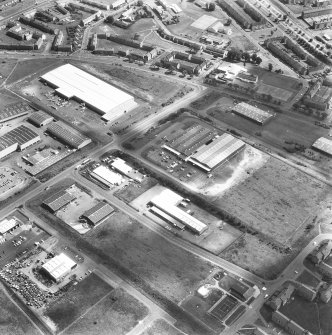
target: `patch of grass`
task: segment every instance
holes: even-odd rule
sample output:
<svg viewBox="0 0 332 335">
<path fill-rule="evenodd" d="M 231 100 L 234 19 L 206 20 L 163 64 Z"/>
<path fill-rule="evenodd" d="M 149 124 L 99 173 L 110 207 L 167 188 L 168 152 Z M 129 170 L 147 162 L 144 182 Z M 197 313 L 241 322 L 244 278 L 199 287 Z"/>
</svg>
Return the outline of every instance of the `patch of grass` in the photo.
<svg viewBox="0 0 332 335">
<path fill-rule="evenodd" d="M 54 321 L 60 331 L 67 327 L 85 312 L 89 308 L 95 304 L 113 289 L 113 288 L 99 277 L 93 273 L 75 286 L 72 286 L 67 293 L 51 304 L 46 310 L 45 315 Z"/>
<path fill-rule="evenodd" d="M 223 94 L 219 92 L 212 90 L 203 96 L 198 99 L 194 101 L 190 104 L 190 107 L 200 110 L 202 110 L 208 107 L 212 104 L 214 103 L 223 96 Z"/>
<path fill-rule="evenodd" d="M 153 322 L 151 326 L 144 331 L 141 335 L 183 335 L 183 332 L 181 332 L 176 328 L 171 325 L 164 320 L 162 319 L 157 319 L 157 320 Z"/>
<path fill-rule="evenodd" d="M 304 270 L 296 280 L 301 283 L 305 285 L 307 285 L 316 288 L 317 286 L 320 282 L 321 281 L 308 271 L 306 270 Z"/>
<path fill-rule="evenodd" d="M 111 335 L 124 335 L 138 324 L 138 322 L 148 315 L 148 308 L 145 306 L 135 298 L 122 289 L 116 289 L 99 303 L 95 306 L 77 322 L 76 322 L 64 332 L 64 335 L 73 335 L 77 334 L 84 335 L 96 334 L 101 335 L 109 335 L 111 330 Z"/>
<path fill-rule="evenodd" d="M 17 306 L 11 301 L 4 291 L 4 287 L 0 283 L 0 331 L 1 335 L 35 335 L 39 333 L 38 331 Z"/>
</svg>

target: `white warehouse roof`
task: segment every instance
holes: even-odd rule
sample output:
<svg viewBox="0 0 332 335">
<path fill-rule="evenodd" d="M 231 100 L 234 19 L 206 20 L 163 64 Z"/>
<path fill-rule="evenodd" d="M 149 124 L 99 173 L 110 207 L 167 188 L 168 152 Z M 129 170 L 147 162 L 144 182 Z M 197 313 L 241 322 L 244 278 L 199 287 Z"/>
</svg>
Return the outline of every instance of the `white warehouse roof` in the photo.
<svg viewBox="0 0 332 335">
<path fill-rule="evenodd" d="M 125 161 L 118 157 L 114 159 L 114 160 L 111 164 L 112 167 L 125 175 L 127 175 L 133 170 Z"/>
<path fill-rule="evenodd" d="M 5 219 L 0 222 L 0 234 L 4 234 L 13 228 L 17 225 L 17 221 L 14 219 L 9 219 L 11 220 Z"/>
<path fill-rule="evenodd" d="M 42 267 L 53 279 L 57 280 L 68 273 L 68 272 L 76 266 L 76 263 L 71 259 L 63 253 L 62 253 L 47 261 Z"/>
<path fill-rule="evenodd" d="M 113 185 L 118 185 L 122 183 L 123 179 L 121 175 L 107 168 L 106 166 L 101 165 L 99 166 L 93 170 L 91 175 L 108 186 Z"/>
<path fill-rule="evenodd" d="M 326 153 L 330 155 L 332 155 L 332 140 L 322 137 L 320 137 L 313 143 L 312 147 Z"/>
<path fill-rule="evenodd" d="M 41 79 L 52 85 L 59 94 L 69 99 L 71 98 L 75 98 L 87 104 L 91 108 L 102 114 L 104 118 L 108 120 L 120 115 L 125 111 L 128 111 L 136 106 L 134 99 L 132 96 L 109 84 L 78 68 L 70 64 L 66 64 L 55 69 L 41 76 Z"/>
</svg>

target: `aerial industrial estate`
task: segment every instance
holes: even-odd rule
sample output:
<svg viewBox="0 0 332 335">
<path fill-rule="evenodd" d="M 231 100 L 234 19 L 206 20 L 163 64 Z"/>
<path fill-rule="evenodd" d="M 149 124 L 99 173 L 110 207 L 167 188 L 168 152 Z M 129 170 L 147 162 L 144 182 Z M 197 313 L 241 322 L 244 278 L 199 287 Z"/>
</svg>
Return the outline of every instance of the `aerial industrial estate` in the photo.
<svg viewBox="0 0 332 335">
<path fill-rule="evenodd" d="M 0 333 L 4 335 L 127 335 L 332 335 L 332 0 L 75 0 L 69 1 L 1 0 L 0 8 Z"/>
</svg>

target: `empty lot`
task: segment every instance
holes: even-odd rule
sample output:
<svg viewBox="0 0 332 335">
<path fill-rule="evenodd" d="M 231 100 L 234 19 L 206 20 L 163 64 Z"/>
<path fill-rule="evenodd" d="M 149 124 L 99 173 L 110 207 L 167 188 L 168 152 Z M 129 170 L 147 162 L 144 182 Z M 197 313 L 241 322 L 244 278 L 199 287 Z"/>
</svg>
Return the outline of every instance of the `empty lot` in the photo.
<svg viewBox="0 0 332 335">
<path fill-rule="evenodd" d="M 279 243 L 286 244 L 298 229 L 304 229 L 306 225 L 310 224 L 319 209 L 320 202 L 324 200 L 331 189 L 322 183 L 314 179 L 302 172 L 274 158 L 269 158 L 269 160 L 260 168 L 252 173 L 242 182 L 226 191 L 223 195 L 214 202 L 251 227 Z"/>
</svg>

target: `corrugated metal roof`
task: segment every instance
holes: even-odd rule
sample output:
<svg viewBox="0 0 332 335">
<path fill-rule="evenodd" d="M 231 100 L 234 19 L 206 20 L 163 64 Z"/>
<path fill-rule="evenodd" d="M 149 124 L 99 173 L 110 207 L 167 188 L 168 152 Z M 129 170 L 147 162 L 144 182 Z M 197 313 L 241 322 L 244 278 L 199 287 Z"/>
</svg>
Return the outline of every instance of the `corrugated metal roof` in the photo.
<svg viewBox="0 0 332 335">
<path fill-rule="evenodd" d="M 328 138 L 321 137 L 317 139 L 312 146 L 313 147 L 322 151 L 330 155 L 332 155 L 332 140 L 326 139 Z"/>
<path fill-rule="evenodd" d="M 53 120 L 53 117 L 46 113 L 42 111 L 38 111 L 33 113 L 29 116 L 28 120 L 33 123 L 39 126 L 44 122 L 48 120 Z"/>
<path fill-rule="evenodd" d="M 44 201 L 43 203 L 48 206 L 51 210 L 56 211 L 58 210 L 67 204 L 76 199 L 77 198 L 73 195 L 65 191 L 61 191 L 59 192 L 54 194 L 45 200 Z"/>
<path fill-rule="evenodd" d="M 85 212 L 82 216 L 83 216 L 89 219 L 93 224 L 97 224 L 99 222 L 104 219 L 112 213 L 114 212 L 114 208 L 112 207 L 107 203 L 103 202 L 100 202 Z"/>
<path fill-rule="evenodd" d="M 37 137 L 39 137 L 40 136 L 29 128 L 23 125 L 20 126 L 8 132 L 4 135 L 0 137 L 0 150 L 2 150 L 16 143 L 21 146 L 28 142 Z"/>
</svg>

